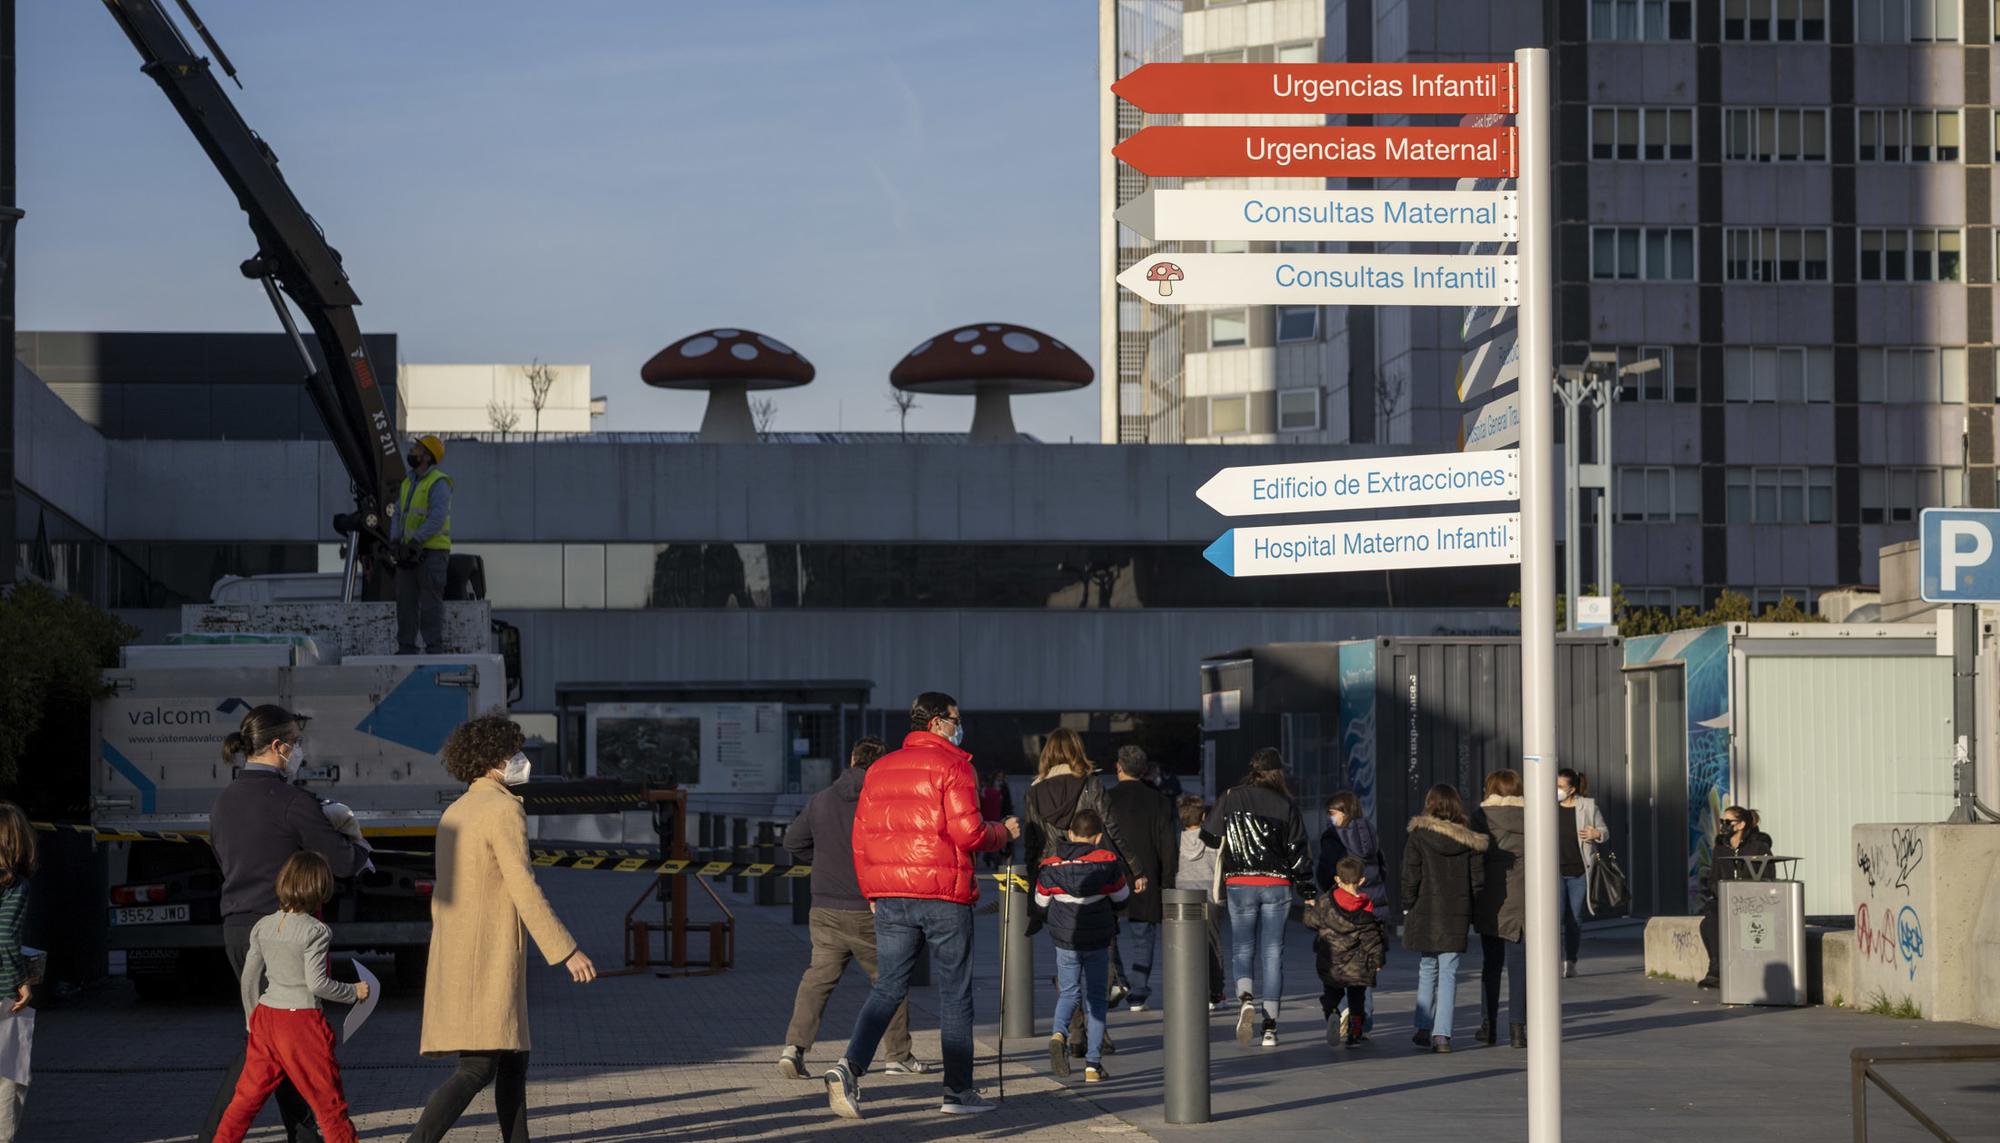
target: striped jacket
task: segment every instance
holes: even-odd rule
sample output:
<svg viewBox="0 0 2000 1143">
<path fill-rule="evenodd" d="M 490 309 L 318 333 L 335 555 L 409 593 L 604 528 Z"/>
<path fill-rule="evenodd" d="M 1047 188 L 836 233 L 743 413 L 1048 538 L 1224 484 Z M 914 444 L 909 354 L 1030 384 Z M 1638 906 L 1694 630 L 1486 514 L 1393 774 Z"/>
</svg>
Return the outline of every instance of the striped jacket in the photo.
<svg viewBox="0 0 2000 1143">
<path fill-rule="evenodd" d="M 1119 856 L 1100 844 L 1064 840 L 1058 844 L 1056 853 L 1044 860 L 1038 868 L 1035 890 L 1035 904 L 1047 911 L 1046 927 L 1057 947 L 1085 951 L 1109 948 L 1117 932 L 1114 911 L 1131 897 Z"/>
</svg>

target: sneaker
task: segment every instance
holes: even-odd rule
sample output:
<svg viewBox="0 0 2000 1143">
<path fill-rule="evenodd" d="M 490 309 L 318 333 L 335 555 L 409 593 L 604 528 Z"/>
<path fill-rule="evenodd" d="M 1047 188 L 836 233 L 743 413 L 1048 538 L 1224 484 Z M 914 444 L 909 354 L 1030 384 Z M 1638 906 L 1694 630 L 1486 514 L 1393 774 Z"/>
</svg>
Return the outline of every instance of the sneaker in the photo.
<svg viewBox="0 0 2000 1143">
<path fill-rule="evenodd" d="M 1346 1036 L 1345 1030 L 1346 1022 L 1344 1014 L 1336 1012 L 1328 1015 L 1326 1019 L 1326 1041 L 1330 1047 L 1335 1047 L 1345 1040 Z"/>
<path fill-rule="evenodd" d="M 1263 1020 L 1261 1046 L 1267 1048 L 1276 1047 L 1278 1043 L 1275 1020 L 1267 1018 Z"/>
<path fill-rule="evenodd" d="M 1450 1038 L 1441 1036 L 1432 1038 L 1431 1049 L 1435 1054 L 1448 1054 L 1452 1052 Z"/>
<path fill-rule="evenodd" d="M 1711 973 L 1701 979 L 1698 983 L 1698 987 L 1704 989 L 1715 989 L 1719 988 L 1719 977 Z"/>
<path fill-rule="evenodd" d="M 953 1115 L 972 1115 L 996 1110 L 997 1105 L 986 1099 L 978 1089 L 974 1087 L 959 1091 L 945 1090 L 939 1110 L 942 1114 Z"/>
<path fill-rule="evenodd" d="M 1103 1064 L 1099 1063 L 1087 1063 L 1085 1070 L 1085 1083 L 1101 1083 L 1110 1077 Z"/>
<path fill-rule="evenodd" d="M 1246 1047 L 1250 1045 L 1258 1027 L 1258 1014 L 1256 1004 L 1251 1000 L 1246 998 L 1242 1003 L 1236 1028 L 1236 1038 L 1239 1046 Z"/>
<path fill-rule="evenodd" d="M 811 1078 L 805 1067 L 802 1049 L 796 1046 L 787 1045 L 782 1051 L 778 1064 L 778 1070 L 784 1078 L 803 1080 Z"/>
<path fill-rule="evenodd" d="M 1420 1050 L 1429 1050 L 1432 1042 L 1431 1034 L 1428 1030 L 1417 1029 L 1412 1038 L 1413 1045 Z"/>
<path fill-rule="evenodd" d="M 1566 979 L 1576 977 L 1575 965 L 1573 961 L 1566 960 L 1561 963 L 1561 976 Z"/>
<path fill-rule="evenodd" d="M 1068 1036 L 1059 1032 L 1049 1038 L 1048 1047 L 1051 1070 L 1059 1077 L 1067 1077 L 1072 1072 Z"/>
<path fill-rule="evenodd" d="M 1147 1000 L 1143 998 L 1136 998 L 1131 1000 L 1128 1006 L 1128 1011 L 1132 1013 L 1140 1013 L 1145 1011 L 1147 1007 Z"/>
<path fill-rule="evenodd" d="M 860 1107 L 860 1093 L 858 1081 L 846 1060 L 842 1059 L 822 1075 L 826 1085 L 830 1110 L 838 1116 L 857 1120 L 862 1118 Z"/>
<path fill-rule="evenodd" d="M 882 1069 L 885 1073 L 895 1075 L 920 1075 L 931 1074 L 935 1069 L 912 1054 L 901 1059 L 889 1062 Z"/>
</svg>

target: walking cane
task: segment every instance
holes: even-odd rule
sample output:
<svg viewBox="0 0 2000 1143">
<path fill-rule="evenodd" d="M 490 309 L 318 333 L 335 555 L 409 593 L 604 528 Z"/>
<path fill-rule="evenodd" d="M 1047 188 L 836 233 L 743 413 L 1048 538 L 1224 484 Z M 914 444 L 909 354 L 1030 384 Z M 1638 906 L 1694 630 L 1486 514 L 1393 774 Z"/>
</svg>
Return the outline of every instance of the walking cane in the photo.
<svg viewBox="0 0 2000 1143">
<path fill-rule="evenodd" d="M 1004 1103 L 1004 1066 L 1006 1017 L 1004 1003 L 1007 974 L 1007 950 L 1010 943 L 1008 927 L 1011 907 L 1011 887 L 1008 881 L 1009 874 L 1005 867 L 996 876 L 1001 892 L 1002 935 L 999 961 L 1000 967 L 1002 1006 L 999 1034 L 999 1049 L 996 1061 L 996 1077 L 997 1099 Z"/>
</svg>

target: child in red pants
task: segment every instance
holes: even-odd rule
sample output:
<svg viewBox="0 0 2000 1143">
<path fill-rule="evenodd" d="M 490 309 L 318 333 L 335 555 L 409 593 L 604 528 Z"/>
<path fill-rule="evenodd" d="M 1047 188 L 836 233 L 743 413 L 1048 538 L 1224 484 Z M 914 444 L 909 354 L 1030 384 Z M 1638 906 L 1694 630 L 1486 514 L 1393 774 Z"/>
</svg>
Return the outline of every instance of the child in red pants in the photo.
<svg viewBox="0 0 2000 1143">
<path fill-rule="evenodd" d="M 344 1097 L 333 1034 L 319 1006 L 324 999 L 349 1005 L 367 997 L 367 984 L 351 985 L 328 978 L 327 967 L 331 930 L 311 914 L 331 897 L 334 886 L 329 866 L 319 854 L 303 850 L 289 859 L 276 880 L 280 911 L 263 918 L 253 927 L 240 988 L 248 1015 L 249 1042 L 239 1082 L 214 1136 L 216 1143 L 241 1143 L 254 1119 L 281 1080 L 289 1080 L 310 1105 L 326 1143 L 355 1143 L 356 1137 Z"/>
</svg>

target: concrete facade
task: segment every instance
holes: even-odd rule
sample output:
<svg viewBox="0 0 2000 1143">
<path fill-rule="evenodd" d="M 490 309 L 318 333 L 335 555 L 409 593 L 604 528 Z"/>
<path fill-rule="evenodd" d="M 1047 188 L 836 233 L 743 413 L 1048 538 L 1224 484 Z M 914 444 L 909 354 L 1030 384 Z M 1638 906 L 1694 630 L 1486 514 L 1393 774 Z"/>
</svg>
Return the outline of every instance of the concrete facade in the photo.
<svg viewBox="0 0 2000 1143">
<path fill-rule="evenodd" d="M 408 435 L 507 432 L 513 434 L 591 432 L 594 423 L 589 364 L 547 365 L 550 383 L 538 424 L 529 373 L 536 365 L 511 364 L 409 364 L 401 370 L 399 423 Z"/>
<path fill-rule="evenodd" d="M 1880 999 L 1912 1002 L 1927 1020 L 1965 1020 L 2000 1025 L 2000 884 L 2000 829 L 1989 825 L 1873 824 L 1853 827 L 1854 858 L 1851 871 L 1855 908 L 1854 1004 L 1864 1007 Z"/>
</svg>

